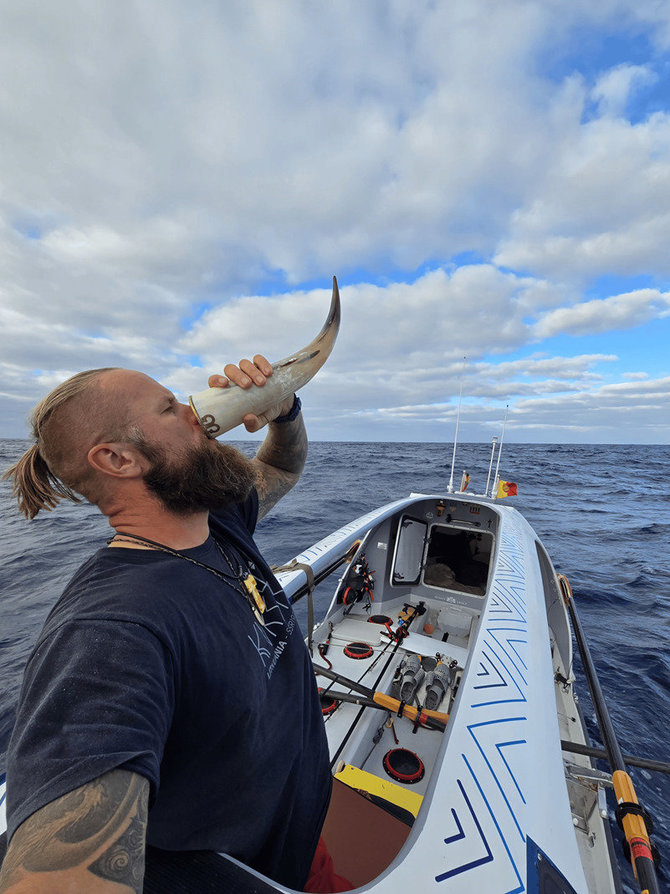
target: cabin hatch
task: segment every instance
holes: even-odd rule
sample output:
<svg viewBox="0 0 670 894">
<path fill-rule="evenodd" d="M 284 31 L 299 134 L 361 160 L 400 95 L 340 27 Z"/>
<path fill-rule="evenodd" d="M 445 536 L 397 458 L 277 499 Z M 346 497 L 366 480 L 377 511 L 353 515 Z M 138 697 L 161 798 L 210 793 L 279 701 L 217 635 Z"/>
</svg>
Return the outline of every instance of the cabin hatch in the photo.
<svg viewBox="0 0 670 894">
<path fill-rule="evenodd" d="M 486 591 L 493 545 L 493 537 L 490 533 L 440 525 L 435 525 L 430 529 L 423 580 L 426 585 L 452 590 L 457 590 L 471 595 L 484 596 Z"/>
<path fill-rule="evenodd" d="M 391 580 L 392 585 L 407 585 L 414 586 L 422 583 L 431 587 L 465 593 L 469 595 L 485 596 L 494 546 L 494 533 L 455 524 L 428 524 L 424 521 L 406 516 L 401 521 L 396 542 Z"/>
</svg>

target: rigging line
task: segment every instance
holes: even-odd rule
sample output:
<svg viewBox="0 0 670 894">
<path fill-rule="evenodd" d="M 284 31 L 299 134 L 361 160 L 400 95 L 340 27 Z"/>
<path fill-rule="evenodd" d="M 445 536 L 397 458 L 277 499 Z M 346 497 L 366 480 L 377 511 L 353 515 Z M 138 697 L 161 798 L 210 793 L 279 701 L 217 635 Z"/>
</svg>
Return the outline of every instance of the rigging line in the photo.
<svg viewBox="0 0 670 894">
<path fill-rule="evenodd" d="M 352 722 L 347 732 L 332 759 L 330 765 L 331 770 L 335 767 L 342 751 L 347 743 L 354 730 L 365 710 L 365 706 L 361 708 Z"/>
<path fill-rule="evenodd" d="M 670 763 L 646 758 L 638 757 L 627 754 L 623 754 L 623 759 L 627 765 L 638 767 L 652 771 L 670 774 Z M 608 760 L 608 755 L 605 749 L 568 741 L 561 740 L 561 747 L 563 751 Z"/>
<path fill-rule="evenodd" d="M 363 671 L 360 677 L 355 681 L 358 683 L 362 683 L 363 679 L 370 670 L 372 670 L 379 660 L 385 653 L 393 641 L 389 640 L 383 648 L 378 652 L 377 656 L 367 669 Z M 321 691 L 320 695 L 326 695 L 335 684 L 336 681 L 332 680 L 327 687 Z M 328 663 L 327 658 L 319 653 L 321 658 Z"/>
</svg>

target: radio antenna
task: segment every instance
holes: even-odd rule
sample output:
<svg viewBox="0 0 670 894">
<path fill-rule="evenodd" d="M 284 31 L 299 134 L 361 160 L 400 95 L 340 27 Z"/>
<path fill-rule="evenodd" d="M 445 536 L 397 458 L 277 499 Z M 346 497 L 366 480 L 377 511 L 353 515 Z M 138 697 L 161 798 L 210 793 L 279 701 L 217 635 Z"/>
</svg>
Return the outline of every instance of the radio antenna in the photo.
<svg viewBox="0 0 670 894">
<path fill-rule="evenodd" d="M 490 460 L 488 472 L 487 481 L 484 493 L 485 497 L 489 492 L 489 485 L 491 477 L 491 472 L 496 449 L 496 445 L 498 441 L 498 436 L 493 436 L 491 457 Z"/>
<path fill-rule="evenodd" d="M 497 487 L 499 478 L 498 474 L 499 472 L 500 460 L 502 452 L 506 424 L 508 415 L 509 405 L 506 405 L 506 409 L 505 414 L 498 453 L 495 476 L 493 486 L 491 492 L 491 497 L 495 496 L 493 491 L 497 491 Z"/>
<path fill-rule="evenodd" d="M 447 490 L 448 493 L 453 493 L 453 484 L 455 461 L 457 443 L 461 409 L 463 384 L 463 369 L 460 376 L 459 399 L 456 424 L 454 439 L 452 458 L 450 478 L 449 484 Z M 463 359 L 465 368 L 466 359 L 465 355 Z"/>
</svg>

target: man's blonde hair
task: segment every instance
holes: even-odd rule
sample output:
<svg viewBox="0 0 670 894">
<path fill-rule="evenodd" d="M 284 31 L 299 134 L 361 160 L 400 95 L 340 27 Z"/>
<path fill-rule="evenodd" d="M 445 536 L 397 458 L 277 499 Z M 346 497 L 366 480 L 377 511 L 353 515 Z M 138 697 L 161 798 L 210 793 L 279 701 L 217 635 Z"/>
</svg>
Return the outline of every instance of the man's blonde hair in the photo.
<svg viewBox="0 0 670 894">
<path fill-rule="evenodd" d="M 118 368 L 108 367 L 78 373 L 58 386 L 35 407 L 31 416 L 32 432 L 35 442 L 14 465 L 7 470 L 2 477 L 13 480 L 13 492 L 17 499 L 19 508 L 27 518 L 32 519 L 42 510 L 52 510 L 62 498 L 81 503 L 79 494 L 94 503 L 99 499 L 97 477 L 87 459 L 88 450 L 99 440 L 122 440 L 127 427 L 124 408 L 119 398 L 104 392 L 100 385 L 100 375 Z"/>
</svg>

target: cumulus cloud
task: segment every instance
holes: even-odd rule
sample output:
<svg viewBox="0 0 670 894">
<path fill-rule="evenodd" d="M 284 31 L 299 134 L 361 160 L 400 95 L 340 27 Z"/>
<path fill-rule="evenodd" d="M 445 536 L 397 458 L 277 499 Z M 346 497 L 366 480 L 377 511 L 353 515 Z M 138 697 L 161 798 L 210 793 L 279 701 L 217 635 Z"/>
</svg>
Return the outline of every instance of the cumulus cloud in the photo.
<svg viewBox="0 0 670 894">
<path fill-rule="evenodd" d="M 604 0 L 600 4 L 470 0 L 447 4 L 342 2 L 317 8 L 296 0 L 270 5 L 264 0 L 187 7 L 176 1 L 51 6 L 30 0 L 0 14 L 0 126 L 4 135 L 0 185 L 0 391 L 9 395 L 4 432 L 17 432 L 16 406 L 39 396 L 46 378 L 94 365 L 122 365 L 146 369 L 183 394 L 202 388 L 208 371 L 259 349 L 275 360 L 309 341 L 322 324 L 329 292 L 311 285 L 340 275 L 346 320 L 333 358 L 307 391 L 327 431 L 328 416 L 418 404 L 451 410 L 466 354 L 478 377 L 468 374 L 472 394 L 493 402 L 514 386 L 519 397 L 586 387 L 609 361 L 554 356 L 508 361 L 508 355 L 548 337 L 630 327 L 665 314 L 668 294 L 660 288 L 584 301 L 583 283 L 604 274 L 667 276 L 670 193 L 670 118 L 665 110 L 628 122 L 626 104 L 657 78 L 670 42 L 666 0 Z M 616 62 L 589 76 L 571 69 L 555 75 L 548 64 L 574 52 L 574 33 L 644 33 L 656 51 L 649 63 Z"/>
<path fill-rule="evenodd" d="M 636 87 L 653 84 L 658 78 L 657 74 L 647 66 L 639 65 L 622 64 L 614 67 L 602 75 L 592 89 L 591 94 L 593 98 L 598 104 L 600 112 L 605 115 L 618 115 L 624 112 L 629 99 Z"/>
<path fill-rule="evenodd" d="M 528 270 L 547 277 L 583 282 L 606 271 L 631 276 L 642 270 L 662 277 L 670 274 L 670 262 L 664 248 L 670 220 L 670 114 L 658 112 L 634 124 L 620 117 L 604 116 L 582 123 L 574 116 L 564 135 L 547 157 L 547 173 L 530 200 L 513 213 L 509 231 L 501 240 L 495 254 L 496 263 L 509 267 Z M 575 115 L 581 115 L 587 95 L 579 89 L 571 102 Z"/>
<path fill-rule="evenodd" d="M 543 315 L 533 328 L 534 336 L 541 339 L 563 333 L 569 333 L 577 335 L 606 332 L 615 329 L 628 329 L 654 319 L 659 319 L 670 316 L 670 293 L 663 293 L 653 289 L 644 289 L 603 299 L 592 300 L 550 311 Z"/>
<path fill-rule="evenodd" d="M 579 392 L 603 377 L 599 369 L 617 359 L 614 355 L 580 354 L 569 357 L 534 353 L 522 359 L 494 361 L 486 358 L 537 340 L 527 294 L 534 291 L 545 294 L 541 283 L 504 273 L 487 265 L 433 271 L 412 283 L 394 283 L 385 288 L 369 285 L 342 287 L 343 325 L 331 359 L 305 390 L 309 404 L 328 409 L 334 420 L 340 412 L 348 420 L 353 412 L 358 420 L 396 422 L 432 418 L 435 422 L 455 419 L 456 397 L 461 389 L 466 398 L 482 401 L 487 414 L 498 403 L 531 396 Z M 207 371 L 221 367 L 221 357 L 230 357 L 236 346 L 246 342 L 252 355 L 257 348 L 275 361 L 308 343 L 320 328 L 331 295 L 327 289 L 310 292 L 270 296 L 247 296 L 207 313 L 180 343 L 180 350 L 201 357 Z M 196 386 L 193 370 L 179 369 L 172 381 Z M 538 302 L 541 309 L 556 303 L 555 296 Z M 204 371 L 197 371 L 201 383 Z"/>
</svg>

